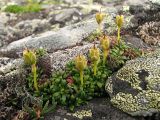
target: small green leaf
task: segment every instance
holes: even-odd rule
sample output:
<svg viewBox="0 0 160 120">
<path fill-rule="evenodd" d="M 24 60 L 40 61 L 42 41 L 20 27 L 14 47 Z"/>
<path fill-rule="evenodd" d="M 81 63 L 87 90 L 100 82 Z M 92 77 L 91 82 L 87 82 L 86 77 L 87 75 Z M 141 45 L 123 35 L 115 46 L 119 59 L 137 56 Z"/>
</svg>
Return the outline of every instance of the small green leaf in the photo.
<svg viewBox="0 0 160 120">
<path fill-rule="evenodd" d="M 99 82 L 97 82 L 97 86 L 100 88 L 102 88 L 103 84 Z"/>
<path fill-rule="evenodd" d="M 62 104 L 65 105 L 66 103 L 66 95 L 62 95 Z"/>
<path fill-rule="evenodd" d="M 72 106 L 69 106 L 69 108 L 72 112 L 74 109 L 74 105 L 70 105 Z"/>
<path fill-rule="evenodd" d="M 55 97 L 59 97 L 61 95 L 59 94 L 61 93 L 57 92 L 52 95 Z"/>
</svg>

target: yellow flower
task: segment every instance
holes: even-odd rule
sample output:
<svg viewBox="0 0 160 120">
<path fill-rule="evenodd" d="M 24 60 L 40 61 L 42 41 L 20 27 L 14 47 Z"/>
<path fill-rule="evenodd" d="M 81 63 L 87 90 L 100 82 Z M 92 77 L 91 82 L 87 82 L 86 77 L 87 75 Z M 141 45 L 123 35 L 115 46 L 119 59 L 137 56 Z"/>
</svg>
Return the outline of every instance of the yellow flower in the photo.
<svg viewBox="0 0 160 120">
<path fill-rule="evenodd" d="M 98 64 L 100 59 L 100 54 L 99 49 L 95 47 L 95 46 L 94 44 L 93 48 L 90 49 L 89 54 L 92 62 L 94 75 L 96 75 L 97 69 Z"/>
<path fill-rule="evenodd" d="M 76 68 L 77 70 L 82 71 L 86 68 L 87 64 L 87 61 L 84 55 L 79 55 L 75 58 L 75 62 Z"/>
<path fill-rule="evenodd" d="M 99 61 L 100 57 L 100 53 L 98 48 L 94 47 L 96 46 L 94 44 L 93 48 L 91 48 L 89 52 L 91 60 L 91 61 L 95 62 Z"/>
<path fill-rule="evenodd" d="M 108 37 L 106 36 L 104 36 L 100 38 L 100 43 L 103 50 L 108 50 L 110 46 L 110 41 Z"/>
<path fill-rule="evenodd" d="M 96 13 L 96 20 L 98 24 L 101 24 L 105 16 L 105 14 L 100 12 Z"/>
<path fill-rule="evenodd" d="M 24 50 L 23 53 L 23 57 L 24 61 L 27 65 L 31 65 L 36 64 L 36 55 L 33 51 L 29 50 Z"/>
<path fill-rule="evenodd" d="M 82 89 L 83 87 L 84 82 L 83 79 L 83 73 L 84 75 L 83 71 L 87 66 L 87 61 L 84 55 L 78 55 L 75 59 L 75 65 L 77 70 L 78 70 L 80 74 L 80 78 Z"/>
<path fill-rule="evenodd" d="M 123 24 L 124 20 L 124 16 L 122 15 L 117 15 L 116 18 L 116 23 L 119 28 L 121 28 Z"/>
<path fill-rule="evenodd" d="M 108 54 L 109 54 L 110 42 L 109 38 L 106 36 L 104 36 L 100 38 L 100 42 L 103 52 L 103 64 L 105 65 Z"/>
</svg>

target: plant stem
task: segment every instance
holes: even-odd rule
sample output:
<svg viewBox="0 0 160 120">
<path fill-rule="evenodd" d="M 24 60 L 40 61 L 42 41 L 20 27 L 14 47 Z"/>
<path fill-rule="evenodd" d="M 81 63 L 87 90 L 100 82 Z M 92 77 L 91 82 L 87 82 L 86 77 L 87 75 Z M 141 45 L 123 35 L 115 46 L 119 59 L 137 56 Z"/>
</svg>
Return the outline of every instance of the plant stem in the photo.
<svg viewBox="0 0 160 120">
<path fill-rule="evenodd" d="M 105 49 L 103 52 L 103 65 L 105 65 L 106 61 L 106 59 L 107 53 Z"/>
<path fill-rule="evenodd" d="M 118 39 L 117 37 L 118 41 L 118 45 L 120 42 L 120 27 L 118 27 Z"/>
<path fill-rule="evenodd" d="M 102 32 L 101 28 L 101 24 L 98 24 L 99 33 L 101 34 Z"/>
<path fill-rule="evenodd" d="M 94 76 L 96 75 L 97 69 L 97 65 L 95 61 L 93 66 Z"/>
<path fill-rule="evenodd" d="M 83 71 L 80 71 L 80 77 L 81 85 L 83 88 Z"/>
<path fill-rule="evenodd" d="M 105 65 L 106 61 L 109 51 L 110 50 L 104 50 L 103 53 L 103 65 Z"/>
<path fill-rule="evenodd" d="M 36 90 L 37 92 L 38 90 L 37 78 L 37 74 L 36 65 L 34 63 L 32 66 L 32 71 L 33 75 L 34 79 L 33 77 L 34 83 L 34 87 Z"/>
</svg>

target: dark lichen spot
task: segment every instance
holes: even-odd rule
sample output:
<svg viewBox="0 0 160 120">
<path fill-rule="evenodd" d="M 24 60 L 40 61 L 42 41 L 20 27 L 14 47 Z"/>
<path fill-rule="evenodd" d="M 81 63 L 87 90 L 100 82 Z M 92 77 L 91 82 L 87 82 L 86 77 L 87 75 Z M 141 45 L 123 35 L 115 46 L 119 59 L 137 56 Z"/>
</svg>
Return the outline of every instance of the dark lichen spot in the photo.
<svg viewBox="0 0 160 120">
<path fill-rule="evenodd" d="M 139 85 L 140 85 L 140 86 L 143 90 L 147 90 L 147 84 L 148 84 L 146 80 L 145 81 L 146 77 L 150 76 L 149 75 L 148 71 L 147 71 L 143 69 L 135 73 L 139 74 L 138 75 L 138 77 L 139 77 L 141 81 Z"/>
<path fill-rule="evenodd" d="M 114 78 L 112 82 L 113 84 L 113 92 L 115 95 L 119 93 L 120 92 L 133 94 L 131 95 L 137 95 L 139 92 L 139 90 L 133 88 L 129 82 L 122 80 L 118 79 L 118 81 L 116 77 L 116 79 Z"/>
</svg>

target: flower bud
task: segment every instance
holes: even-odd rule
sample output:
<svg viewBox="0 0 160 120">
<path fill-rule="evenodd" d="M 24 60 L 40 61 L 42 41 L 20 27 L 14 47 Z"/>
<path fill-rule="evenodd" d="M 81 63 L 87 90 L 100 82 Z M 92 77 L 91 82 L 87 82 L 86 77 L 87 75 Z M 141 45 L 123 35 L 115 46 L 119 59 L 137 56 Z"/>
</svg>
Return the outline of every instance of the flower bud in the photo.
<svg viewBox="0 0 160 120">
<path fill-rule="evenodd" d="M 33 51 L 29 50 L 24 50 L 23 53 L 23 57 L 25 64 L 30 65 L 36 64 L 36 55 Z"/>
<path fill-rule="evenodd" d="M 121 28 L 123 24 L 124 18 L 124 16 L 122 15 L 117 15 L 116 18 L 116 23 L 119 28 Z"/>
<path fill-rule="evenodd" d="M 98 12 L 97 14 L 96 12 L 96 20 L 98 24 L 101 24 L 105 16 L 105 14 L 103 13 Z"/>
<path fill-rule="evenodd" d="M 99 49 L 95 47 L 95 46 L 94 44 L 93 48 L 90 49 L 89 54 L 92 62 L 98 62 L 100 58 L 100 54 Z"/>
<path fill-rule="evenodd" d="M 108 37 L 106 36 L 104 36 L 100 38 L 100 43 L 103 50 L 108 50 L 110 46 L 110 41 Z"/>
<path fill-rule="evenodd" d="M 75 62 L 76 68 L 77 70 L 82 71 L 86 68 L 87 64 L 87 61 L 84 55 L 79 55 L 75 58 Z"/>
</svg>

